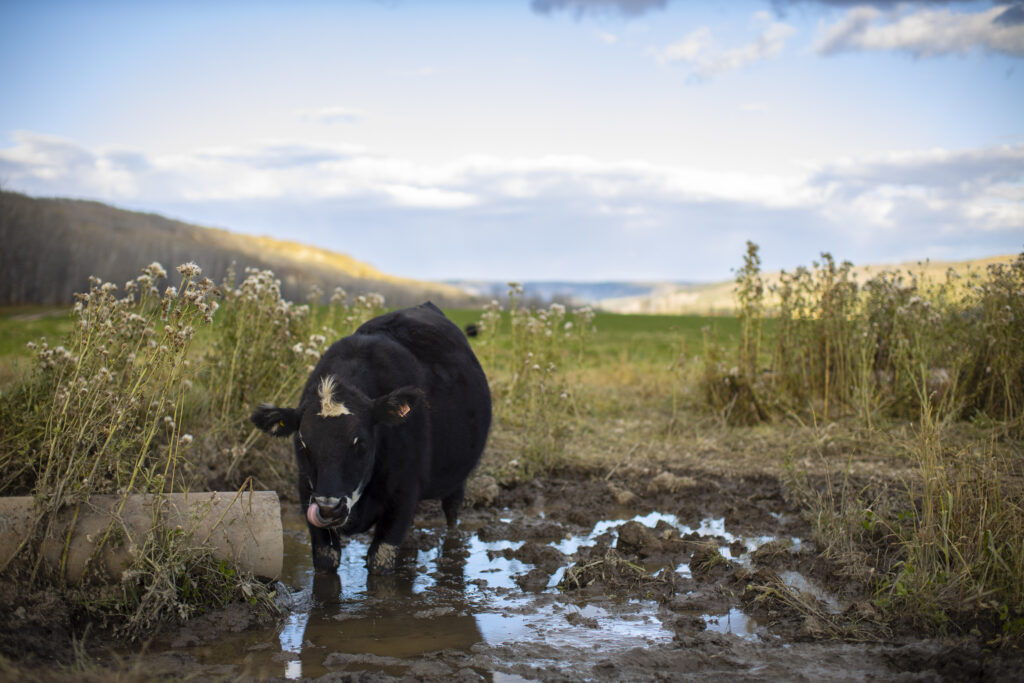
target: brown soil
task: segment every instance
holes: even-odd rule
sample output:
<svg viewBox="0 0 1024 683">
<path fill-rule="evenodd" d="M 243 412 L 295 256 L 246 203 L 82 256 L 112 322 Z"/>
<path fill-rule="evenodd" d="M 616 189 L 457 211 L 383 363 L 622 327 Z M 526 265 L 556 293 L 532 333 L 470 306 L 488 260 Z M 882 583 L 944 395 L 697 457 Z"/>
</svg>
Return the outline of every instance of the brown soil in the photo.
<svg viewBox="0 0 1024 683">
<path fill-rule="evenodd" d="M 466 575 L 467 537 L 471 534 L 482 542 L 523 541 L 487 554 L 530 567 L 512 578 L 516 587 L 493 592 L 519 601 L 508 613 L 551 614 L 554 620 L 529 637 L 494 643 L 476 633 L 464 644 L 388 654 L 309 645 L 308 630 L 302 657 L 316 660 L 302 672 L 325 681 L 410 680 L 537 680 L 541 681 L 702 680 L 716 676 L 736 680 L 1011 680 L 1024 671 L 1024 656 L 1017 650 L 986 651 L 977 639 L 923 640 L 893 634 L 859 588 L 837 566 L 819 558 L 805 523 L 786 500 L 780 480 L 768 474 L 713 474 L 699 468 L 650 464 L 624 467 L 614 474 L 577 471 L 504 489 L 482 481 L 483 494 L 463 513 L 461 538 L 443 538 L 440 506 L 425 504 L 403 550 L 403 570 L 411 580 L 425 571 L 410 555 L 444 545 L 433 576 L 460 579 L 444 590 L 466 591 L 487 581 Z M 105 678 L 115 673 L 125 680 L 173 679 L 216 680 L 281 679 L 288 656 L 273 637 L 252 641 L 215 661 L 197 654 L 219 646 L 230 648 L 261 627 L 241 604 L 168 628 L 147 646 L 112 642 L 95 623 L 88 632 L 79 615 L 54 593 L 23 593 L 9 584 L 0 588 L 0 677 L 36 680 Z M 685 533 L 663 520 L 648 525 L 634 520 L 615 526 L 568 555 L 553 546 L 564 538 L 586 536 L 600 520 L 628 519 L 654 512 L 674 515 L 681 524 L 697 529 L 703 520 L 722 518 L 730 534 L 776 538 L 748 554 L 743 544 L 711 531 Z M 637 618 L 638 605 L 646 605 L 666 636 L 641 646 L 618 648 L 602 631 Z M 461 603 L 429 606 L 404 616 L 424 633 L 472 614 L 471 599 Z M 368 588 L 383 615 L 403 586 L 385 581 Z M 749 620 L 753 633 L 721 632 L 730 619 Z M 341 613 L 331 616 L 340 631 L 351 616 Z M 337 596 L 337 584 L 329 584 L 325 594 Z M 557 591 L 548 585 L 561 570 Z"/>
</svg>

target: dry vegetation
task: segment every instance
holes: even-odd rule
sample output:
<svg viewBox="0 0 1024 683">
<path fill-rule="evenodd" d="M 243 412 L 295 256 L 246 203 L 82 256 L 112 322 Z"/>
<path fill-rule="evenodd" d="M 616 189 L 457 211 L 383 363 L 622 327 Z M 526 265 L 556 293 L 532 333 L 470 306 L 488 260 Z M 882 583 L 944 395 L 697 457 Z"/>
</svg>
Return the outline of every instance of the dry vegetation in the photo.
<svg viewBox="0 0 1024 683">
<path fill-rule="evenodd" d="M 652 295 L 639 297 L 625 297 L 601 301 L 603 309 L 620 313 L 727 315 L 734 315 L 739 305 L 734 295 L 734 283 L 729 281 L 717 283 L 669 287 L 665 286 Z M 1009 254 L 973 260 L 948 262 L 932 261 L 884 265 L 878 264 L 854 267 L 852 274 L 859 282 L 865 282 L 885 272 L 910 271 L 934 280 L 944 278 L 950 270 L 962 277 L 967 277 L 974 273 L 984 273 L 990 265 L 1011 263 L 1015 255 Z M 763 282 L 768 289 L 764 303 L 771 309 L 778 305 L 779 301 L 772 290 L 787 275 L 783 272 L 762 273 Z"/>
<path fill-rule="evenodd" d="M 483 311 L 448 311 L 460 325 L 475 321 L 481 333 L 472 341 L 491 382 L 496 420 L 481 472 L 505 486 L 557 471 L 612 481 L 652 479 L 651 486 L 675 492 L 673 482 L 653 478 L 665 465 L 729 477 L 761 472 L 785 480 L 788 497 L 813 525 L 822 557 L 845 592 L 866 595 L 876 629 L 836 625 L 828 634 L 887 634 L 906 627 L 925 634 L 976 632 L 992 644 L 1019 643 L 1024 624 L 1024 496 L 1021 441 L 1024 422 L 1024 352 L 1015 341 L 1024 338 L 1024 257 L 967 277 L 933 280 L 916 273 L 886 272 L 858 285 L 851 266 L 824 255 L 822 262 L 767 284 L 761 276 L 757 248 L 751 244 L 736 282 L 737 318 L 617 316 L 561 307 L 526 308 L 514 283 L 505 303 L 493 302 Z M 40 535 L 56 509 L 78 505 L 92 494 L 257 487 L 294 495 L 289 449 L 257 435 L 245 418 L 257 401 L 294 401 L 307 372 L 327 344 L 383 309 L 382 299 L 335 292 L 326 305 L 316 290 L 306 305 L 288 302 L 275 275 L 257 268 L 215 284 L 187 264 L 169 286 L 156 263 L 122 288 L 95 280 L 74 310 L 74 328 L 62 344 L 38 343 L 33 364 L 7 383 L 0 398 L 0 494 L 32 493 L 38 501 Z M 267 601 L 259 586 L 176 535 L 154 538 L 144 566 L 126 574 L 120 590 L 99 601 L 87 590 L 68 593 L 93 617 L 101 614 L 139 633 L 162 618 L 182 618 L 228 598 Z M 7 570 L 8 577 L 37 587 L 51 585 L 29 543 Z"/>
<path fill-rule="evenodd" d="M 522 343 L 515 289 L 504 319 L 489 311 L 484 327 L 504 320 L 509 338 L 487 337 L 481 343 L 498 402 L 498 428 L 491 446 L 505 455 L 492 463 L 499 477 L 510 476 L 509 461 L 516 461 L 522 477 L 556 468 L 582 468 L 603 476 L 646 469 L 645 462 L 683 464 L 714 472 L 783 472 L 789 496 L 813 524 L 823 560 L 833 564 L 843 592 L 868 595 L 879 634 L 903 627 L 916 634 L 979 633 L 990 643 L 1020 643 L 1024 625 L 1024 443 L 1024 257 L 990 264 L 984 271 L 882 270 L 860 285 L 852 265 L 823 254 L 822 261 L 767 283 L 761 274 L 757 246 L 750 244 L 734 285 L 738 330 L 712 323 L 696 334 L 697 318 L 679 318 L 670 348 L 657 347 L 639 331 L 606 330 L 606 322 L 628 328 L 625 318 L 597 317 L 600 333 L 578 340 L 587 350 L 581 354 L 567 337 L 550 346 L 564 311 L 555 308 L 533 312 L 536 347 Z M 498 358 L 518 359 L 505 366 Z"/>
<path fill-rule="evenodd" d="M 336 290 L 329 306 L 295 305 L 281 298 L 280 283 L 269 271 L 249 270 L 237 287 L 231 275 L 218 286 L 191 263 L 181 266 L 174 285 L 166 284 L 167 273 L 155 262 L 123 287 L 92 278 L 89 291 L 78 295 L 72 314 L 75 324 L 61 344 L 52 346 L 45 340 L 28 344 L 35 363 L 0 395 L 0 419 L 5 426 L 0 442 L 0 494 L 35 497 L 35 523 L 13 558 L 0 571 L 31 589 L 50 587 L 70 591 L 69 597 L 87 612 L 110 618 L 129 636 L 137 637 L 169 615 L 183 619 L 201 610 L 243 598 L 264 609 L 271 609 L 270 589 L 224 563 L 213 561 L 209 551 L 176 529 L 153 534 L 135 553 L 133 562 L 112 592 L 100 577 L 87 577 L 85 586 L 63 585 L 67 544 L 59 567 L 44 567 L 41 540 L 55 537 L 59 512 L 84 510 L 90 497 L 97 494 L 128 495 L 243 487 L 282 488 L 292 465 L 275 454 L 250 451 L 256 435 L 246 419 L 257 399 L 292 398 L 328 340 L 341 336 L 382 310 L 380 296 L 358 297 L 350 303 L 342 290 Z M 95 544 L 97 556 L 105 544 L 120 542 L 117 521 Z"/>
</svg>

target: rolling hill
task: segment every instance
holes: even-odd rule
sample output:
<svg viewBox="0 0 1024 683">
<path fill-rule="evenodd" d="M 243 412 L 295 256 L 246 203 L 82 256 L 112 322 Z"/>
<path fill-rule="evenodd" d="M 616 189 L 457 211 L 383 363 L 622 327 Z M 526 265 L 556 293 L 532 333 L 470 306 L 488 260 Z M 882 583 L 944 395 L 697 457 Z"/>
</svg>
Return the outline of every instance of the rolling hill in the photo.
<svg viewBox="0 0 1024 683">
<path fill-rule="evenodd" d="M 339 285 L 352 295 L 373 291 L 384 295 L 389 305 L 405 305 L 431 299 L 440 305 L 467 305 L 473 298 L 458 287 L 391 276 L 345 254 L 266 237 L 255 237 L 185 223 L 154 214 L 128 211 L 93 201 L 53 198 L 35 198 L 12 192 L 0 193 L 0 305 L 45 304 L 68 304 L 75 292 L 86 291 L 90 274 L 119 285 L 137 276 L 143 266 L 157 260 L 168 270 L 194 260 L 212 280 L 220 283 L 233 263 L 240 278 L 247 266 L 272 270 L 281 280 L 284 297 L 304 301 L 314 284 L 329 293 Z"/>
</svg>

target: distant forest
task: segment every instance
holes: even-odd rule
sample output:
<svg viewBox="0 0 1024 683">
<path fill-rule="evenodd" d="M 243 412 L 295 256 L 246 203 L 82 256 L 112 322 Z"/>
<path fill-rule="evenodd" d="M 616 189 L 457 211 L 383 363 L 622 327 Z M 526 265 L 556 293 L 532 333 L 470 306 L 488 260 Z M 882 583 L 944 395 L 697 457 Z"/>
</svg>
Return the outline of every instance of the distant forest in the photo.
<svg viewBox="0 0 1024 683">
<path fill-rule="evenodd" d="M 0 305 L 48 304 L 55 305 L 71 304 L 75 292 L 87 291 L 90 274 L 120 286 L 139 275 L 141 268 L 156 260 L 165 267 L 173 284 L 177 265 L 192 261 L 201 267 L 204 274 L 219 284 L 234 264 L 237 281 L 242 281 L 246 266 L 272 270 L 281 281 L 285 298 L 304 302 L 314 284 L 329 296 L 336 286 L 343 287 L 351 297 L 373 291 L 384 295 L 389 306 L 419 303 L 428 298 L 443 306 L 466 304 L 470 298 L 452 286 L 389 277 L 345 255 L 266 238 L 252 237 L 180 222 L 154 214 L 122 210 L 97 202 L 55 198 L 37 198 L 0 190 Z"/>
</svg>

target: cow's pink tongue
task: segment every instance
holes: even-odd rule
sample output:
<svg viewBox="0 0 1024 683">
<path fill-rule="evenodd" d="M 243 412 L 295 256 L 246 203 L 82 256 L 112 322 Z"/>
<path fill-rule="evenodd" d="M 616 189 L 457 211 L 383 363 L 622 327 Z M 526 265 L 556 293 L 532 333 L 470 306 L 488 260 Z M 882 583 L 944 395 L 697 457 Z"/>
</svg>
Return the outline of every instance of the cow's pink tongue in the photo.
<svg viewBox="0 0 1024 683">
<path fill-rule="evenodd" d="M 316 502 L 310 504 L 307 510 L 306 516 L 309 523 L 317 527 L 323 528 L 328 525 L 323 520 L 319 513 L 319 508 Z"/>
</svg>

